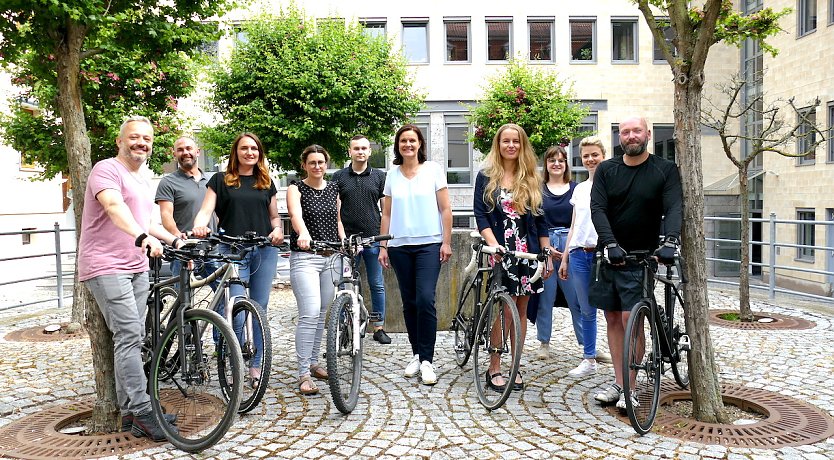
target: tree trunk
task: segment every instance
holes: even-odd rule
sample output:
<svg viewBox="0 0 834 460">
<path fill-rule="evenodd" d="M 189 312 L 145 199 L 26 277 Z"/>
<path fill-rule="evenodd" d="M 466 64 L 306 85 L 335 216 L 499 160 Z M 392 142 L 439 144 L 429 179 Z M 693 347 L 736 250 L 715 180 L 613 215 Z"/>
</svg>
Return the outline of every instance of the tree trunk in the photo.
<svg viewBox="0 0 834 460">
<path fill-rule="evenodd" d="M 697 420 L 710 423 L 725 422 L 727 418 L 724 409 L 714 358 L 714 351 L 708 328 L 708 301 L 704 221 L 704 200 L 701 149 L 701 133 L 699 119 L 703 82 L 702 78 L 692 78 L 676 71 L 674 98 L 675 141 L 681 173 L 684 204 L 683 252 L 688 283 L 684 288 L 686 329 L 691 339 L 690 363 L 691 389 L 693 404 L 693 415 Z"/>
<path fill-rule="evenodd" d="M 72 179 L 76 234 L 77 241 L 79 240 L 84 204 L 84 195 L 91 168 L 91 147 L 85 122 L 80 81 L 80 58 L 87 31 L 84 26 L 69 20 L 65 25 L 56 50 L 58 91 L 57 100 L 62 122 L 63 132 L 68 159 L 69 174 Z M 97 399 L 89 429 L 94 432 L 104 432 L 115 431 L 120 428 L 116 399 L 113 365 L 113 348 L 112 337 L 99 310 L 85 286 L 75 283 L 72 319 L 83 318 L 85 309 L 88 313 L 86 322 L 91 345 L 96 386 Z"/>
<path fill-rule="evenodd" d="M 739 272 L 739 302 L 740 320 L 746 322 L 753 322 L 753 315 L 750 307 L 749 296 L 750 291 L 749 280 L 750 252 L 749 243 L 749 218 L 750 214 L 749 209 L 748 184 L 747 171 L 747 163 L 745 163 L 743 168 L 739 168 L 739 192 L 741 204 L 741 256 Z"/>
</svg>

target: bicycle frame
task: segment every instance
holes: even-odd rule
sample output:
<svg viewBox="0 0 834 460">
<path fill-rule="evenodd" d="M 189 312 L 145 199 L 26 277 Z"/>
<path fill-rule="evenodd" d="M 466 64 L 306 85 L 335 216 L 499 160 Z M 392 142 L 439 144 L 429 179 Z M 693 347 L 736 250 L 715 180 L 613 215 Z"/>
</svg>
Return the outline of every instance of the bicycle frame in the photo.
<svg viewBox="0 0 834 460">
<path fill-rule="evenodd" d="M 672 267 L 667 266 L 665 275 L 653 270 L 649 259 L 651 254 L 647 251 L 636 251 L 632 253 L 642 266 L 643 274 L 643 297 L 649 300 L 652 306 L 651 313 L 651 319 L 663 334 L 659 334 L 661 355 L 664 362 L 671 362 L 679 359 L 677 348 L 673 346 L 673 331 L 675 300 L 683 302 L 680 292 L 680 287 L 686 281 L 675 282 L 672 273 Z M 653 294 L 655 280 L 664 284 L 664 307 L 662 310 Z M 681 267 L 677 261 L 676 266 Z"/>
<path fill-rule="evenodd" d="M 219 278 L 218 284 L 223 289 L 217 289 L 208 304 L 208 308 L 217 312 L 218 308 L 221 304 L 225 306 L 223 315 L 227 322 L 231 325 L 233 320 L 231 306 L 240 298 L 244 298 L 247 296 L 230 296 L 230 285 L 237 284 L 248 290 L 248 287 L 244 281 L 240 279 L 239 268 L 234 262 L 227 262 L 212 273 L 203 279 L 197 280 L 192 277 L 190 284 L 191 288 L 194 289 L 202 287 L 213 282 Z M 253 331 L 252 316 L 248 316 L 244 325 L 247 337 L 252 337 Z"/>
<path fill-rule="evenodd" d="M 362 336 L 367 324 L 361 325 L 361 314 L 364 310 L 367 318 L 367 311 L 364 304 L 364 300 L 360 290 L 360 274 L 358 268 L 358 259 L 351 249 L 348 254 L 342 254 L 342 277 L 338 285 L 345 286 L 345 288 L 337 290 L 335 294 L 334 299 L 343 294 L 351 296 L 353 329 L 352 346 L 351 355 L 355 355 L 361 347 Z"/>
</svg>

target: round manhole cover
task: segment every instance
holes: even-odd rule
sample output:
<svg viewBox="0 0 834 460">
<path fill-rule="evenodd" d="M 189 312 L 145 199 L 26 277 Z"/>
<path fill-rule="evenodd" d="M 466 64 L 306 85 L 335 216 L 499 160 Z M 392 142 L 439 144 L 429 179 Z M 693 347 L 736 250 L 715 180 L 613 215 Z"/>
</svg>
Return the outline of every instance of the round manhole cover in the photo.
<svg viewBox="0 0 834 460">
<path fill-rule="evenodd" d="M 722 315 L 733 314 L 738 314 L 738 310 L 709 310 L 709 322 L 714 325 L 723 327 L 746 330 L 801 330 L 814 328 L 816 323 L 802 318 L 766 312 L 758 312 L 754 313 L 754 322 L 747 322 L 728 320 L 721 317 Z"/>
<path fill-rule="evenodd" d="M 765 416 L 762 420 L 746 420 L 742 423 L 730 424 L 707 423 L 684 417 L 667 409 L 666 406 L 678 401 L 691 400 L 691 393 L 687 390 L 682 390 L 673 382 L 666 380 L 661 384 L 660 406 L 652 431 L 657 434 L 694 442 L 732 447 L 758 448 L 762 449 L 813 444 L 834 436 L 834 419 L 821 409 L 799 400 L 770 391 L 727 384 L 722 386 L 722 397 L 725 403 L 744 409 L 752 409 Z M 611 406 L 608 411 L 619 418 L 626 424 L 630 424 L 626 414 Z"/>
<path fill-rule="evenodd" d="M 147 438 L 137 438 L 128 431 L 98 435 L 85 435 L 82 428 L 81 432 L 67 433 L 65 427 L 71 426 L 70 431 L 76 430 L 77 423 L 91 416 L 94 400 L 88 399 L 83 401 L 48 407 L 41 411 L 15 421 L 0 429 L 0 456 L 23 459 L 83 459 L 126 454 L 158 445 Z M 204 411 L 200 419 L 178 415 L 177 427 L 185 433 L 197 432 L 216 422 L 219 411 L 208 411 L 209 417 Z M 162 393 L 162 404 L 171 412 L 177 412 L 176 408 L 186 404 L 176 391 L 167 391 Z M 203 395 L 199 402 L 209 407 L 224 405 L 215 396 Z"/>
<path fill-rule="evenodd" d="M 11 331 L 4 337 L 6 341 L 15 342 L 44 342 L 59 341 L 86 338 L 87 334 L 84 332 L 66 333 L 66 323 L 61 325 L 37 326 Z"/>
</svg>

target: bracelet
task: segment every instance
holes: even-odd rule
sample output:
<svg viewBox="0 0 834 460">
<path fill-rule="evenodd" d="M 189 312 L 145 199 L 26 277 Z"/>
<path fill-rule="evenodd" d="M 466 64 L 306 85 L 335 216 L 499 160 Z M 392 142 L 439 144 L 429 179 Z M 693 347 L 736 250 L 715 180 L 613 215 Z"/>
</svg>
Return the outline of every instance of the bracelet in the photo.
<svg viewBox="0 0 834 460">
<path fill-rule="evenodd" d="M 386 249 L 386 250 L 388 249 L 387 246 L 380 245 L 380 247 L 379 245 L 380 249 Z"/>
<path fill-rule="evenodd" d="M 148 236 L 146 233 L 140 233 L 135 240 L 135 246 L 137 247 L 141 247 L 143 242 Z"/>
<path fill-rule="evenodd" d="M 176 236 L 170 245 L 176 249 L 177 247 L 176 245 L 178 241 L 182 241 L 181 238 L 177 237 Z"/>
</svg>

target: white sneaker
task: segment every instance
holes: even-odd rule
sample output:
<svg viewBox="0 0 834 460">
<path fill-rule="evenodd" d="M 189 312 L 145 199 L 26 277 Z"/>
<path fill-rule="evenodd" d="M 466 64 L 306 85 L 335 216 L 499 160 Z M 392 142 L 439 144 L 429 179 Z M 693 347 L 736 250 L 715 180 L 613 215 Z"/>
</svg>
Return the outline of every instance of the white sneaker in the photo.
<svg viewBox="0 0 834 460">
<path fill-rule="evenodd" d="M 549 343 L 541 342 L 540 346 L 536 352 L 536 359 L 541 360 L 547 360 L 550 356 L 550 354 Z"/>
<path fill-rule="evenodd" d="M 617 408 L 623 411 L 627 411 L 626 404 L 625 395 L 622 391 L 616 404 Z M 632 393 L 630 396 L 633 408 L 639 407 L 639 402 Z"/>
<path fill-rule="evenodd" d="M 406 367 L 404 373 L 404 377 L 410 378 L 416 376 L 420 368 L 420 362 L 419 355 L 415 354 L 411 360 Z"/>
<path fill-rule="evenodd" d="M 427 361 L 423 361 L 419 366 L 421 382 L 425 385 L 433 385 L 437 383 L 437 377 L 434 369 L 433 364 Z"/>
<path fill-rule="evenodd" d="M 621 387 L 615 383 L 611 383 L 605 390 L 598 393 L 594 396 L 595 400 L 602 403 L 606 404 L 610 404 L 616 402 L 619 398 L 622 393 Z"/>
<path fill-rule="evenodd" d="M 583 359 L 579 365 L 574 369 L 568 372 L 568 376 L 573 377 L 584 377 L 595 373 L 597 369 L 597 365 L 595 359 Z"/>
</svg>

